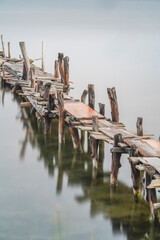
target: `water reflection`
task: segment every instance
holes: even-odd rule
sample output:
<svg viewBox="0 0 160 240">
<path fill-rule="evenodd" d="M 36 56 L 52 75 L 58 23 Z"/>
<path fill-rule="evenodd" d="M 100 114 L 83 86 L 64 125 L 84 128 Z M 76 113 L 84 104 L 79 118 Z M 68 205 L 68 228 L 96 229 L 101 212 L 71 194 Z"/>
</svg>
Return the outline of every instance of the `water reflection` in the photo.
<svg viewBox="0 0 160 240">
<path fill-rule="evenodd" d="M 80 186 L 82 190 L 81 194 L 76 194 L 75 201 L 80 205 L 82 205 L 89 201 L 90 203 L 90 215 L 91 219 L 98 215 L 103 215 L 104 219 L 103 223 L 105 226 L 105 219 L 110 221 L 112 228 L 113 238 L 119 235 L 129 240 L 136 239 L 160 239 L 160 223 L 150 221 L 150 212 L 148 204 L 141 200 L 136 204 L 133 198 L 132 189 L 119 181 L 118 188 L 110 186 L 110 172 L 104 171 L 103 167 L 104 158 L 104 143 L 101 143 L 99 151 L 100 163 L 97 169 L 92 167 L 90 152 L 91 151 L 80 154 L 73 150 L 71 139 L 68 128 L 65 128 L 65 132 L 66 144 L 58 145 L 58 124 L 57 120 L 52 120 L 51 132 L 46 135 L 44 133 L 44 124 L 43 119 L 30 112 L 30 108 L 24 109 L 19 109 L 20 113 L 18 117 L 22 123 L 25 130 L 25 134 L 23 140 L 20 144 L 19 159 L 23 160 L 26 153 L 28 144 L 37 149 L 39 153 L 38 161 L 43 161 L 45 169 L 48 171 L 48 175 L 54 179 L 57 177 L 56 182 L 56 194 L 61 195 L 63 191 L 63 185 L 64 173 L 68 180 L 68 188 L 72 188 L 74 192 L 74 187 Z M 63 231 L 61 226 L 62 222 L 58 205 L 54 218 L 54 228 L 58 227 L 59 234 L 59 238 L 63 239 L 62 235 Z M 4 93 L 10 89 L 3 87 L 1 89 L 1 94 L 3 99 L 2 103 L 5 103 Z M 13 95 L 13 101 L 21 102 L 21 98 L 17 95 Z M 87 140 L 83 133 L 81 140 L 84 145 Z M 96 233 L 91 233 L 90 239 L 95 239 Z M 70 219 L 70 213 L 68 212 L 68 219 Z M 55 170 L 57 170 L 57 175 L 55 175 Z M 111 155 L 106 157 L 111 158 Z M 69 239 L 69 233 L 67 239 Z"/>
</svg>

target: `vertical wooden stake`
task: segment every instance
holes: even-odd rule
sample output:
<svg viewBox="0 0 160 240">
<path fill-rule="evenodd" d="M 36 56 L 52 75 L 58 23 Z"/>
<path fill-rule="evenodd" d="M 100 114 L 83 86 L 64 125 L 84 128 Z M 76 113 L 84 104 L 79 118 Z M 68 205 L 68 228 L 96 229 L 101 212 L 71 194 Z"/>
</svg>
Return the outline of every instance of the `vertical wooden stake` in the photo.
<svg viewBox="0 0 160 240">
<path fill-rule="evenodd" d="M 68 86 L 69 86 L 69 57 L 68 56 L 64 58 L 64 84 Z"/>
<path fill-rule="evenodd" d="M 45 134 L 48 134 L 51 130 L 51 124 L 52 118 L 46 117 L 45 118 L 44 131 Z"/>
<path fill-rule="evenodd" d="M 59 79 L 60 77 L 59 64 L 58 60 L 55 60 L 54 71 L 54 77 Z"/>
<path fill-rule="evenodd" d="M 58 108 L 59 112 L 59 120 L 58 135 L 59 142 L 61 145 L 64 140 L 64 100 L 63 93 L 62 93 L 59 91 L 57 91 Z"/>
<path fill-rule="evenodd" d="M 61 78 L 61 82 L 64 83 L 64 64 L 63 57 L 63 53 L 58 53 L 58 55 L 59 67 Z"/>
<path fill-rule="evenodd" d="M 43 85 L 43 82 L 42 81 L 38 81 L 35 88 L 35 92 L 40 93 L 41 93 Z"/>
<path fill-rule="evenodd" d="M 12 59 L 11 58 L 11 53 L 10 46 L 10 42 L 8 42 L 8 58 Z"/>
<path fill-rule="evenodd" d="M 88 84 L 88 102 L 89 108 L 90 106 L 93 110 L 95 107 L 95 95 L 94 88 L 94 84 Z"/>
<path fill-rule="evenodd" d="M 88 93 L 88 91 L 86 90 L 84 90 L 81 96 L 81 102 L 85 103 L 86 97 Z"/>
<path fill-rule="evenodd" d="M 99 113 L 104 116 L 105 116 L 105 104 L 99 103 Z"/>
<path fill-rule="evenodd" d="M 4 58 L 6 58 L 5 50 L 4 43 L 3 35 L 1 35 L 1 40 L 3 53 Z"/>
<path fill-rule="evenodd" d="M 70 126 L 69 128 L 72 139 L 74 149 L 80 152 L 82 152 L 81 143 L 80 141 L 78 129 Z"/>
<path fill-rule="evenodd" d="M 120 167 L 121 167 L 120 161 L 121 155 L 121 153 L 115 152 L 113 152 L 112 155 L 112 165 L 111 169 L 110 182 L 111 185 L 115 185 L 117 184 L 118 172 Z M 116 134 L 114 137 L 114 147 L 118 147 L 118 143 L 121 142 L 122 142 L 122 135 L 120 134 Z"/>
<path fill-rule="evenodd" d="M 2 75 L 3 73 L 2 78 L 5 78 L 5 73 L 4 66 L 5 62 L 2 62 Z"/>
<path fill-rule="evenodd" d="M 115 122 L 119 122 L 119 116 L 118 103 L 116 94 L 116 90 L 113 86 L 112 90 L 111 88 L 107 88 L 108 95 L 110 102 L 111 107 L 111 111 L 112 121 Z"/>
<path fill-rule="evenodd" d="M 34 88 L 35 90 L 35 68 L 32 67 L 30 70 L 31 80 L 31 88 Z"/>
<path fill-rule="evenodd" d="M 49 99 L 49 94 L 51 87 L 51 83 L 46 83 L 44 88 L 43 99 L 46 101 L 50 100 Z"/>
<path fill-rule="evenodd" d="M 143 136 L 143 118 L 142 117 L 138 117 L 137 120 L 136 124 L 137 130 L 137 136 Z"/>
<path fill-rule="evenodd" d="M 98 167 L 98 156 L 97 151 L 98 153 L 99 140 L 98 140 L 94 138 L 90 138 L 91 151 L 92 155 L 91 153 L 93 164 L 94 166 Z M 92 130 L 96 132 L 98 132 L 98 116 L 93 116 L 92 119 Z"/>
<path fill-rule="evenodd" d="M 19 44 L 20 44 L 21 51 L 23 56 L 25 67 L 26 73 L 27 77 L 26 75 L 26 80 L 29 80 L 30 69 L 30 65 L 29 58 L 28 58 L 26 49 L 25 44 L 24 42 L 20 42 Z"/>
<path fill-rule="evenodd" d="M 45 43 L 43 40 L 42 45 L 42 71 L 45 72 Z"/>
</svg>

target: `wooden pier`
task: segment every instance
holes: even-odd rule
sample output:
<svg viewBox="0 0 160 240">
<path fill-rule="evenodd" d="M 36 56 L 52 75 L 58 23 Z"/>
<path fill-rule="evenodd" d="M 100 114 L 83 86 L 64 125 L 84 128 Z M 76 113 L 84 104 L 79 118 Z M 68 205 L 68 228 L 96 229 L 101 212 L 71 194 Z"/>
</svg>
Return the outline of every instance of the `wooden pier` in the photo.
<svg viewBox="0 0 160 240">
<path fill-rule="evenodd" d="M 37 67 L 34 63 L 37 59 L 29 59 L 27 52 L 26 47 L 24 42 L 20 42 L 20 47 L 23 58 L 16 59 L 11 57 L 10 43 L 8 43 L 8 57 L 5 52 L 3 36 L 1 36 L 2 46 L 0 53 L 0 69 L 3 83 L 12 86 L 12 93 L 18 94 L 22 97 L 22 101 L 20 105 L 23 108 L 30 107 L 32 112 L 38 118 L 44 118 L 44 135 L 50 131 L 52 118 L 59 118 L 58 135 L 58 139 L 60 146 L 65 140 L 64 125 L 68 126 L 72 139 L 74 149 L 79 152 L 83 151 L 81 144 L 79 133 L 83 136 L 83 132 L 87 130 L 90 141 L 91 155 L 94 167 L 98 168 L 99 161 L 98 150 L 100 141 L 105 142 L 112 145 L 111 151 L 112 155 L 112 164 L 110 178 L 110 184 L 116 186 L 118 177 L 118 171 L 121 165 L 120 160 L 122 154 L 128 154 L 131 168 L 131 173 L 133 184 L 133 192 L 136 201 L 141 195 L 141 190 L 142 186 L 141 179 L 141 172 L 143 172 L 143 187 L 146 192 L 146 199 L 149 203 L 152 215 L 156 220 L 158 217 L 158 209 L 160 209 L 160 204 L 157 203 L 156 188 L 160 187 L 160 141 L 150 137 L 152 134 L 143 132 L 143 118 L 137 117 L 137 132 L 132 132 L 127 130 L 124 124 L 119 122 L 119 117 L 118 102 L 115 88 L 108 88 L 107 91 L 111 107 L 111 119 L 105 118 L 105 105 L 99 102 L 99 111 L 95 111 L 95 96 L 93 84 L 88 84 L 88 88 L 82 93 L 81 100 L 75 99 L 69 95 L 72 83 L 69 80 L 69 56 L 64 57 L 63 53 L 58 53 L 58 59 L 55 61 L 54 74 L 45 72 L 45 46 L 43 41 L 42 46 L 42 68 Z M 88 95 L 88 104 L 85 102 Z"/>
</svg>

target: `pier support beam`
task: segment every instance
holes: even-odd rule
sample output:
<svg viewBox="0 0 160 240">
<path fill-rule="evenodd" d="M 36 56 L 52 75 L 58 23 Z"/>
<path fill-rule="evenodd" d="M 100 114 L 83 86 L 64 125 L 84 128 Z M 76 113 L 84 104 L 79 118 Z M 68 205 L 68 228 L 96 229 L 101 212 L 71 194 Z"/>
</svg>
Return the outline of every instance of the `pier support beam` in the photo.
<svg viewBox="0 0 160 240">
<path fill-rule="evenodd" d="M 117 152 L 113 152 L 112 155 L 112 164 L 111 168 L 110 183 L 112 185 L 116 185 L 117 183 L 117 181 L 119 169 L 121 166 L 120 161 L 121 155 L 121 153 Z M 118 143 L 121 142 L 122 142 L 122 135 L 120 134 L 116 134 L 114 137 L 114 147 L 118 147 Z"/>
<path fill-rule="evenodd" d="M 61 78 L 61 82 L 64 83 L 64 64 L 63 55 L 64 57 L 63 53 L 58 53 L 58 55 L 59 67 Z"/>
<path fill-rule="evenodd" d="M 143 136 L 143 118 L 142 117 L 138 117 L 137 120 L 136 124 L 137 130 L 137 136 Z"/>
<path fill-rule="evenodd" d="M 131 161 L 130 160 L 131 172 L 131 176 L 133 184 L 133 192 L 135 200 L 137 201 L 141 194 L 140 191 L 140 171 L 136 168 L 134 163 Z M 136 152 L 136 147 L 133 145 L 132 144 L 130 151 L 130 157 L 137 157 L 138 155 L 137 150 Z"/>
<path fill-rule="evenodd" d="M 95 95 L 94 88 L 94 84 L 88 84 L 88 102 L 89 108 L 90 106 L 93 110 L 95 107 Z"/>
<path fill-rule="evenodd" d="M 24 61 L 26 74 L 26 79 L 24 80 L 29 80 L 30 68 L 30 64 L 29 59 L 27 55 L 26 47 L 24 42 L 20 42 L 19 45 L 20 43 L 20 47 Z"/>
<path fill-rule="evenodd" d="M 44 89 L 43 97 L 44 101 L 48 101 L 49 99 L 49 94 L 51 87 L 51 83 L 46 83 Z"/>
<path fill-rule="evenodd" d="M 43 85 L 43 82 L 42 81 L 38 81 L 35 88 L 35 92 L 36 92 L 41 94 Z"/>
<path fill-rule="evenodd" d="M 11 59 L 11 53 L 10 46 L 10 42 L 8 42 L 8 58 Z"/>
<path fill-rule="evenodd" d="M 6 58 L 5 50 L 4 43 L 3 35 L 1 35 L 1 40 L 3 53 L 4 58 Z"/>
<path fill-rule="evenodd" d="M 87 94 L 88 94 L 88 91 L 86 90 L 84 90 L 81 96 L 81 102 L 85 103 Z"/>
<path fill-rule="evenodd" d="M 63 93 L 59 91 L 57 91 L 58 108 L 59 112 L 59 119 L 58 134 L 58 139 L 60 144 L 62 144 L 64 140 L 64 100 Z"/>
<path fill-rule="evenodd" d="M 90 138 L 91 154 L 93 165 L 98 168 L 98 154 L 99 140 L 98 140 L 94 138 Z M 92 131 L 97 132 L 98 132 L 98 116 L 93 116 L 92 119 Z"/>
<path fill-rule="evenodd" d="M 111 107 L 111 111 L 112 121 L 115 122 L 119 122 L 119 116 L 118 103 L 116 94 L 116 90 L 114 86 L 113 88 L 107 88 L 108 95 L 110 102 Z"/>
<path fill-rule="evenodd" d="M 32 67 L 30 70 L 31 86 L 31 88 L 34 88 L 35 90 L 35 68 Z"/>
<path fill-rule="evenodd" d="M 51 131 L 51 126 L 52 118 L 46 117 L 44 119 L 44 133 L 47 134 Z"/>
<path fill-rule="evenodd" d="M 60 77 L 59 64 L 58 60 L 55 60 L 54 71 L 54 77 L 59 79 Z"/>
<path fill-rule="evenodd" d="M 105 104 L 99 103 L 99 113 L 104 116 L 105 116 Z"/>
<path fill-rule="evenodd" d="M 78 129 L 71 126 L 69 126 L 69 130 L 72 138 L 73 146 L 74 149 L 80 152 L 82 152 L 81 142 L 80 141 Z"/>
</svg>

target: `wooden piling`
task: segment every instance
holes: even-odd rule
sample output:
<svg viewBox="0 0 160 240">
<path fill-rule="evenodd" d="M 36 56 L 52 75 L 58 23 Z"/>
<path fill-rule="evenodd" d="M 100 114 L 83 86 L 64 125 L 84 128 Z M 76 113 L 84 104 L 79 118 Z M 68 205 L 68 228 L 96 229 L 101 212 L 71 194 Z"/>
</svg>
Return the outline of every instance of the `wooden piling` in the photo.
<svg viewBox="0 0 160 240">
<path fill-rule="evenodd" d="M 104 116 L 105 116 L 105 104 L 99 103 L 99 113 Z"/>
<path fill-rule="evenodd" d="M 88 102 L 89 108 L 90 106 L 93 110 L 95 107 L 95 95 L 94 88 L 94 84 L 88 84 Z"/>
<path fill-rule="evenodd" d="M 58 55 L 59 67 L 61 78 L 61 82 L 64 83 L 64 64 L 63 55 L 64 57 L 63 53 L 58 53 Z"/>
<path fill-rule="evenodd" d="M 51 83 L 46 83 L 44 88 L 43 99 L 46 101 L 50 100 L 49 99 L 49 94 L 51 87 Z"/>
<path fill-rule="evenodd" d="M 60 144 L 62 144 L 64 140 L 64 100 L 63 93 L 59 91 L 57 91 L 58 108 L 59 112 L 59 119 L 58 134 L 58 139 Z"/>
<path fill-rule="evenodd" d="M 69 58 L 67 55 L 64 59 L 64 84 L 68 86 L 69 86 Z"/>
<path fill-rule="evenodd" d="M 136 124 L 137 130 L 137 135 L 139 136 L 143 136 L 143 118 L 142 117 L 138 117 L 137 120 Z"/>
<path fill-rule="evenodd" d="M 74 149 L 80 152 L 82 152 L 81 143 L 80 141 L 78 129 L 71 126 L 69 126 L 69 130 L 72 138 L 73 146 Z"/>
<path fill-rule="evenodd" d="M 8 42 L 8 58 L 11 59 L 11 53 L 10 46 L 10 42 Z"/>
<path fill-rule="evenodd" d="M 40 93 L 41 93 L 43 85 L 43 82 L 42 81 L 38 81 L 35 88 L 35 92 Z"/>
<path fill-rule="evenodd" d="M 86 90 L 84 90 L 81 96 L 81 102 L 85 103 L 87 94 L 88 94 L 88 91 Z"/>
<path fill-rule="evenodd" d="M 112 185 L 116 185 L 117 183 L 117 181 L 119 169 L 121 166 L 120 162 L 121 154 L 122 153 L 117 152 L 113 152 L 112 155 L 112 164 L 111 168 L 110 183 Z M 118 147 L 118 143 L 121 142 L 122 142 L 122 135 L 120 134 L 116 134 L 114 137 L 114 145 L 112 146 L 117 147 Z"/>
<path fill-rule="evenodd" d="M 4 43 L 3 35 L 1 35 L 1 40 L 3 53 L 4 58 L 6 58 L 5 50 Z"/>
<path fill-rule="evenodd" d="M 111 111 L 112 121 L 115 122 L 119 122 L 119 116 L 118 103 L 116 94 L 116 90 L 114 86 L 113 88 L 107 88 L 108 95 L 110 102 L 111 107 Z"/>
<path fill-rule="evenodd" d="M 94 166 L 98 167 L 98 152 L 99 140 L 96 139 L 91 137 L 90 140 L 91 151 L 91 155 L 93 163 Z M 92 116 L 92 131 L 97 132 L 98 132 L 98 116 Z"/>
<path fill-rule="evenodd" d="M 54 110 L 56 105 L 55 104 L 55 94 L 49 94 L 49 99 L 47 103 L 47 109 L 50 113 L 51 110 Z"/>
<path fill-rule="evenodd" d="M 26 80 L 29 80 L 30 68 L 30 63 L 29 58 L 28 58 L 26 49 L 25 42 L 21 42 L 19 43 L 22 54 L 24 60 L 26 75 Z"/>
<path fill-rule="evenodd" d="M 45 72 L 45 43 L 43 40 L 42 45 L 42 71 Z"/>
<path fill-rule="evenodd" d="M 31 67 L 30 72 L 31 84 L 31 88 L 34 88 L 35 90 L 35 68 Z"/>
<path fill-rule="evenodd" d="M 59 63 L 58 60 L 55 60 L 54 71 L 54 77 L 59 79 L 60 77 Z"/>
<path fill-rule="evenodd" d="M 52 118 L 46 117 L 44 119 L 44 133 L 47 134 L 51 131 L 51 124 Z"/>
</svg>

